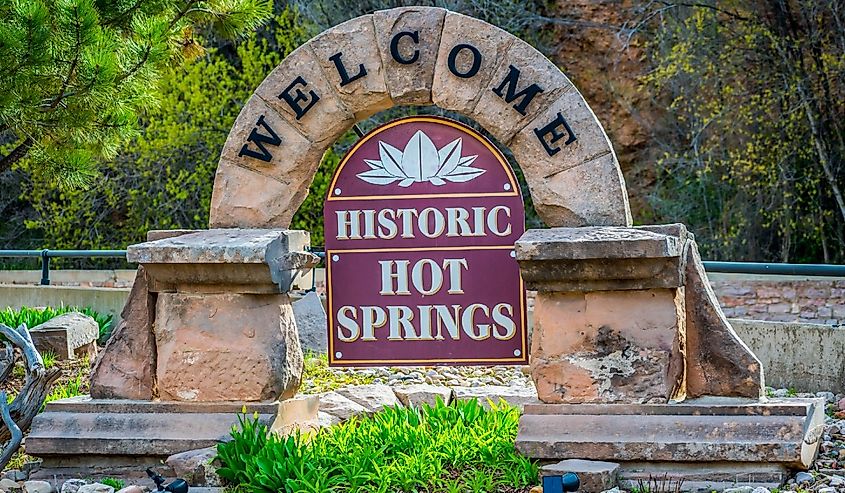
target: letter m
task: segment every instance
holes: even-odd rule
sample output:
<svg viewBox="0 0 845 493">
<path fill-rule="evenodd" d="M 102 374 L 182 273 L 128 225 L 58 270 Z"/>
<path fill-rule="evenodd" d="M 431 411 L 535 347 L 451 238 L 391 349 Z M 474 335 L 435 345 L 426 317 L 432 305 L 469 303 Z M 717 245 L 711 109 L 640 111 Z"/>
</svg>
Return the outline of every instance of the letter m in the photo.
<svg viewBox="0 0 845 493">
<path fill-rule="evenodd" d="M 519 98 L 522 100 L 513 106 L 521 115 L 526 115 L 526 109 L 535 96 L 544 90 L 536 84 L 533 84 L 516 93 L 520 72 L 514 65 L 509 65 L 509 72 L 500 85 L 492 90 L 495 94 L 504 99 L 506 103 L 510 103 Z M 503 95 L 503 93 L 506 87 L 506 91 Z"/>
<path fill-rule="evenodd" d="M 255 129 L 253 128 L 247 139 L 247 143 L 243 145 L 238 155 L 243 157 L 244 155 L 267 162 L 272 161 L 272 155 L 267 149 L 264 144 L 278 147 L 281 143 L 281 139 L 274 131 L 265 120 L 263 114 L 258 118 Z M 258 147 L 258 151 L 249 148 L 249 142 L 253 142 Z M 268 135 L 263 134 L 259 132 L 259 127 L 264 129 Z"/>
</svg>

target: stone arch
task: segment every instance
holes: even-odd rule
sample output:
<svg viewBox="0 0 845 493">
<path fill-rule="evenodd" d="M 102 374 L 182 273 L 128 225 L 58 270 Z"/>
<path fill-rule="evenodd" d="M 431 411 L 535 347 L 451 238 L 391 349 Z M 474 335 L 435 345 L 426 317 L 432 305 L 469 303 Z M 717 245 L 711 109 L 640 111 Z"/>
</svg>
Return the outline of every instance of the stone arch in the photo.
<svg viewBox="0 0 845 493">
<path fill-rule="evenodd" d="M 394 105 L 433 105 L 465 115 L 480 124 L 503 144 L 509 146 L 524 173 L 537 212 L 548 226 L 632 225 L 625 183 L 614 151 L 602 127 L 577 89 L 551 61 L 523 40 L 483 21 L 436 7 L 403 7 L 361 16 L 324 31 L 291 53 L 268 75 L 242 109 L 228 137 L 216 173 L 211 204 L 210 227 L 287 228 L 306 195 L 325 151 L 357 122 Z"/>
</svg>

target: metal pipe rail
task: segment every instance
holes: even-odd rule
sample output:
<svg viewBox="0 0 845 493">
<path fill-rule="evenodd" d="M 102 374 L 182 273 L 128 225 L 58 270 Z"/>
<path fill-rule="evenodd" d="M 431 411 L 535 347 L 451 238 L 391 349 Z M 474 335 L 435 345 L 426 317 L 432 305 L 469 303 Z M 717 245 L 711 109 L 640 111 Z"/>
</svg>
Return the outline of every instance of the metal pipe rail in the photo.
<svg viewBox="0 0 845 493">
<path fill-rule="evenodd" d="M 738 262 L 704 261 L 704 266 L 707 272 L 716 273 L 732 273 L 762 275 L 822 276 L 827 277 L 840 277 L 845 278 L 845 265 L 825 264 L 801 264 Z M 50 258 L 91 258 L 102 257 L 125 258 L 127 250 L 44 250 L 0 250 L 0 257 L 35 258 L 41 258 L 41 266 L 42 274 L 41 285 L 50 285 Z M 325 253 L 321 248 L 313 248 L 311 252 L 325 259 Z"/>
</svg>

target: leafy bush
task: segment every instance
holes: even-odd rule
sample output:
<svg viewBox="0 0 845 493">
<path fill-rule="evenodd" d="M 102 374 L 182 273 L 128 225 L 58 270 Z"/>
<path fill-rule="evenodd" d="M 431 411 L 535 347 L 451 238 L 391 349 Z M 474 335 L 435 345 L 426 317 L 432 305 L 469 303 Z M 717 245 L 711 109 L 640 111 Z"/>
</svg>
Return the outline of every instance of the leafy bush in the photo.
<svg viewBox="0 0 845 493">
<path fill-rule="evenodd" d="M 526 488 L 537 482 L 538 466 L 515 451 L 514 444 L 520 411 L 503 402 L 487 410 L 475 400 L 469 400 L 418 408 L 389 407 L 369 418 L 351 420 L 308 436 L 297 433 L 286 437 L 268 433 L 267 427 L 259 422 L 257 417 L 239 417 L 240 427 L 232 431 L 233 441 L 218 445 L 218 457 L 224 465 L 217 472 L 235 486 L 255 493 L 340 491 L 344 492 L 441 491 L 512 491 Z"/>
<path fill-rule="evenodd" d="M 10 306 L 0 312 L 0 322 L 11 327 L 17 327 L 25 323 L 28 329 L 48 321 L 55 317 L 72 311 L 81 313 L 91 317 L 97 322 L 99 328 L 98 343 L 103 346 L 110 336 L 114 322 L 112 314 L 101 314 L 88 307 L 83 307 L 64 306 L 57 308 L 34 308 L 24 307 L 19 310 L 14 310 Z"/>
</svg>

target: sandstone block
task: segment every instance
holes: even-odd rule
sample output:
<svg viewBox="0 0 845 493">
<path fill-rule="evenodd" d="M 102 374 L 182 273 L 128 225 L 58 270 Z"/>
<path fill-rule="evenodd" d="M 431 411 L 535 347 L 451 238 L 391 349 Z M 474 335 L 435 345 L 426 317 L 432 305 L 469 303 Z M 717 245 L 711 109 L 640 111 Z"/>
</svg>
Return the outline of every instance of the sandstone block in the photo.
<svg viewBox="0 0 845 493">
<path fill-rule="evenodd" d="M 566 169 L 543 180 L 527 178 L 534 203 L 539 216 L 549 227 L 608 226 L 631 226 L 632 220 L 625 183 L 615 154 L 610 153 L 573 168 Z"/>
<path fill-rule="evenodd" d="M 99 334 L 99 325 L 92 317 L 78 312 L 67 312 L 30 329 L 30 334 L 36 347 L 41 353 L 50 352 L 54 353 L 58 359 L 66 360 L 85 356 L 96 357 L 96 344 Z"/>
<path fill-rule="evenodd" d="M 193 450 L 183 452 L 169 456 L 165 462 L 173 471 L 176 477 L 184 479 L 190 486 L 211 487 L 218 487 L 223 486 L 221 478 L 217 475 L 216 470 L 219 465 L 215 466 L 214 460 L 217 455 L 217 450 L 216 446 Z"/>
<path fill-rule="evenodd" d="M 211 228 L 284 228 L 288 227 L 298 206 L 292 206 L 301 202 L 307 193 L 307 184 L 305 194 L 299 191 L 288 182 L 279 181 L 227 161 L 221 160 L 216 173 L 212 192 L 209 224 Z"/>
<path fill-rule="evenodd" d="M 315 292 L 310 292 L 302 298 L 293 303 L 293 311 L 297 326 L 300 340 L 300 344 L 304 352 L 310 351 L 316 353 L 326 353 L 328 348 L 327 317 L 325 310 L 319 295 Z"/>
<path fill-rule="evenodd" d="M 483 21 L 454 12 L 448 12 L 445 17 L 436 63 L 432 88 L 433 103 L 442 108 L 470 115 L 484 91 L 488 91 L 491 78 L 499 62 L 506 54 L 514 39 L 512 35 L 501 29 Z M 460 74 L 470 74 L 476 61 L 476 57 L 470 49 L 475 48 L 480 56 L 476 75 L 463 77 L 454 74 L 449 68 L 449 59 L 454 49 L 455 70 Z"/>
<path fill-rule="evenodd" d="M 300 395 L 295 397 L 279 401 L 278 411 L 270 429 L 271 432 L 280 435 L 288 435 L 297 431 L 306 431 L 318 429 L 320 425 L 318 416 L 320 403 L 317 395 Z"/>
<path fill-rule="evenodd" d="M 161 293 L 158 298 L 156 313 L 157 382 L 161 399 L 185 401 L 267 401 L 290 398 L 295 394 L 301 379 L 303 360 L 288 295 L 208 294 Z"/>
<path fill-rule="evenodd" d="M 145 269 L 141 266 L 138 270 L 127 301 L 121 313 L 121 317 L 104 349 L 97 360 L 92 370 L 90 380 L 90 393 L 92 397 L 106 399 L 112 398 L 123 399 L 151 399 L 156 396 L 155 385 L 155 341 L 152 327 L 155 311 L 156 296 L 148 290 Z"/>
<path fill-rule="evenodd" d="M 482 91 L 472 117 L 501 142 L 506 144 L 529 122 L 533 120 L 563 93 L 573 91 L 574 87 L 565 75 L 547 58 L 529 44 L 515 37 L 513 42 L 495 70 L 486 89 Z M 520 92 L 529 88 L 534 84 L 543 92 L 533 92 L 533 98 L 519 96 Z"/>
<path fill-rule="evenodd" d="M 325 392 L 318 397 L 320 402 L 319 409 L 321 414 L 326 414 L 332 416 L 337 419 L 337 422 L 342 422 L 347 420 L 354 416 L 368 413 L 366 408 L 360 404 L 336 392 Z M 332 419 L 330 424 L 336 424 Z"/>
<path fill-rule="evenodd" d="M 400 405 L 400 403 L 390 386 L 381 384 L 369 384 L 365 385 L 361 385 L 345 387 L 337 390 L 336 392 L 346 398 L 362 406 L 370 414 L 378 412 L 385 408 Z"/>
<path fill-rule="evenodd" d="M 354 114 L 356 120 L 360 120 L 393 106 L 385 80 L 385 72 L 379 52 L 372 15 L 366 15 L 344 22 L 325 31 L 310 41 L 309 45 L 336 93 L 346 108 Z"/>
<path fill-rule="evenodd" d="M 342 136 L 354 123 L 354 118 L 339 100 L 330 82 L 325 76 L 310 47 L 303 45 L 292 52 L 266 77 L 254 93 L 263 100 L 310 141 L 331 144 Z"/>
<path fill-rule="evenodd" d="M 684 373 L 683 326 L 678 326 L 684 312 L 682 289 L 652 289 L 639 291 L 608 291 L 585 293 L 555 293 L 539 292 L 536 297 L 531 352 L 532 375 L 540 401 L 551 403 L 617 402 L 640 403 L 663 403 L 684 395 L 683 378 Z"/>
<path fill-rule="evenodd" d="M 764 395 L 764 378 L 762 365 L 757 357 L 739 337 L 728 322 L 709 283 L 694 240 L 689 240 L 688 245 L 686 267 L 686 287 L 687 363 L 687 397 L 696 397 L 708 395 L 719 396 L 744 397 L 757 399 Z"/>
<path fill-rule="evenodd" d="M 420 407 L 424 404 L 434 406 L 439 398 L 444 404 L 448 405 L 451 400 L 452 391 L 449 387 L 425 384 L 416 384 L 412 385 L 394 387 L 393 391 L 403 406 L 410 407 Z"/>
<path fill-rule="evenodd" d="M 172 230 L 150 230 L 147 232 L 146 239 L 147 242 L 163 239 L 175 237 L 183 235 L 197 232 L 199 230 L 177 229 Z"/>
<path fill-rule="evenodd" d="M 619 463 L 577 459 L 568 459 L 541 467 L 540 472 L 540 476 L 555 475 L 561 475 L 571 472 L 578 475 L 581 485 L 579 491 L 586 493 L 600 493 L 615 487 L 617 483 L 617 477 L 619 470 Z"/>
<path fill-rule="evenodd" d="M 372 16 L 383 66 L 385 71 L 385 79 L 393 104 L 418 105 L 428 105 L 432 103 L 431 93 L 434 70 L 440 42 L 446 10 L 432 7 L 402 7 L 387 10 L 377 11 Z M 398 61 L 394 55 L 398 55 Z"/>
<path fill-rule="evenodd" d="M 540 113 L 517 134 L 510 146 L 524 173 L 543 180 L 567 169 L 575 167 L 613 152 L 610 142 L 600 123 L 579 92 L 574 90 L 563 94 L 547 108 Z"/>
</svg>

